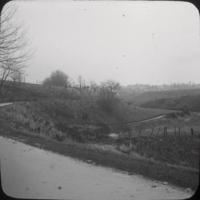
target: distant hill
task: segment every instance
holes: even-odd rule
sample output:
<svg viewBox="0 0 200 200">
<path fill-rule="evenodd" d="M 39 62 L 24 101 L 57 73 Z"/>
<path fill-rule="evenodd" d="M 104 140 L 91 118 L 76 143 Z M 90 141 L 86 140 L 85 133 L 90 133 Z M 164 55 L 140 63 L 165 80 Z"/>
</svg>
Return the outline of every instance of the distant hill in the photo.
<svg viewBox="0 0 200 200">
<path fill-rule="evenodd" d="M 152 91 L 143 93 L 139 95 L 134 98 L 133 98 L 132 102 L 136 103 L 137 104 L 141 104 L 142 102 L 155 100 L 158 99 L 168 99 L 175 98 L 175 99 L 180 97 L 187 96 L 196 96 L 200 95 L 200 89 L 186 89 L 184 90 L 177 90 L 159 91 Z"/>
<path fill-rule="evenodd" d="M 191 111 L 195 111 L 200 112 L 200 93 L 191 93 L 190 95 L 184 96 L 176 96 L 176 98 L 164 98 L 148 100 L 142 102 L 138 102 L 138 106 L 140 106 L 146 108 L 154 108 L 180 110 L 186 107 Z"/>
</svg>

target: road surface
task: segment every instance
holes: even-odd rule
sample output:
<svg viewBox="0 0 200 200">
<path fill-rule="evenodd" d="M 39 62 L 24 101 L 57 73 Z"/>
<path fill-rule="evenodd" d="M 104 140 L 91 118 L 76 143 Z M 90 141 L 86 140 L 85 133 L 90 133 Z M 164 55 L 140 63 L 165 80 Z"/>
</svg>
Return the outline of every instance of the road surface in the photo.
<svg viewBox="0 0 200 200">
<path fill-rule="evenodd" d="M 152 199 L 183 199 L 191 197 L 193 193 L 187 193 L 185 189 L 175 187 L 158 182 L 146 179 L 137 175 L 130 175 L 110 169 L 82 162 L 77 160 L 40 149 L 32 147 L 20 142 L 6 138 L 0 137 L 1 174 L 3 191 L 9 196 L 17 198 L 64 199 L 87 200 L 128 200 L 135 199 L 139 200 Z"/>
</svg>

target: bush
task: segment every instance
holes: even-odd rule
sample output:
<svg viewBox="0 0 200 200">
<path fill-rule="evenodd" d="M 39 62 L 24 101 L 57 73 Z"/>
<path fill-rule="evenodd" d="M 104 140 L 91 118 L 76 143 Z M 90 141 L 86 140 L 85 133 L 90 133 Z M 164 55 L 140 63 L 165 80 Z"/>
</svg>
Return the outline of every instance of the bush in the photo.
<svg viewBox="0 0 200 200">
<path fill-rule="evenodd" d="M 119 104 L 119 99 L 117 98 L 112 98 L 110 99 L 101 99 L 97 100 L 97 104 L 99 105 L 102 110 L 108 114 L 111 114 L 117 106 L 118 102 Z"/>
<path fill-rule="evenodd" d="M 177 115 L 181 117 L 184 117 L 186 115 L 182 112 L 178 112 Z"/>
<path fill-rule="evenodd" d="M 101 123 L 96 124 L 97 128 L 98 126 L 99 128 L 97 135 L 98 138 L 104 137 L 109 135 L 108 134 L 110 133 L 110 127 L 107 125 L 109 124 L 107 124 L 103 122 Z"/>
<path fill-rule="evenodd" d="M 190 115 L 190 113 L 189 108 L 185 105 L 181 107 L 181 109 L 182 113 L 186 115 Z"/>
<path fill-rule="evenodd" d="M 64 133 L 66 133 L 70 131 L 70 130 L 69 126 L 61 122 L 59 122 L 55 124 L 55 127 L 60 131 Z"/>
<path fill-rule="evenodd" d="M 75 125 L 71 126 L 65 124 L 59 123 L 56 126 L 58 129 L 62 131 L 65 136 L 70 138 L 75 141 L 80 142 L 85 142 L 86 139 L 84 138 L 83 133 L 82 126 Z"/>
<path fill-rule="evenodd" d="M 84 126 L 78 125 L 72 125 L 70 126 L 66 124 L 62 123 L 58 123 L 55 125 L 56 129 L 57 129 L 62 132 L 68 137 L 69 137 L 73 140 L 79 142 L 84 142 L 89 141 L 106 137 L 109 134 L 110 130 L 108 125 L 104 123 L 99 123 L 98 125 L 92 126 L 82 125 Z"/>
<path fill-rule="evenodd" d="M 171 119 L 176 119 L 177 118 L 177 114 L 175 113 L 170 113 L 166 115 L 166 118 Z"/>
<path fill-rule="evenodd" d="M 66 136 L 61 132 L 57 130 L 54 128 L 52 128 L 49 133 L 49 136 L 53 139 L 57 139 L 55 140 L 61 141 L 65 140 Z"/>
<path fill-rule="evenodd" d="M 89 119 L 89 117 L 88 113 L 84 112 L 83 114 L 82 112 L 82 119 L 85 120 Z"/>
</svg>

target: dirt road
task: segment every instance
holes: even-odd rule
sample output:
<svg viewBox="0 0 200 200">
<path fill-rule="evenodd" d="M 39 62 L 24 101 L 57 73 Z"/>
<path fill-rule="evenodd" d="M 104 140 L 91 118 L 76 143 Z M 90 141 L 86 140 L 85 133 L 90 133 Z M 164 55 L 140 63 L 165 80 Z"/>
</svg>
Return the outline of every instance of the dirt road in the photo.
<svg viewBox="0 0 200 200">
<path fill-rule="evenodd" d="M 0 103 L 0 107 L 8 106 L 9 105 L 14 104 L 11 102 L 7 103 Z"/>
<path fill-rule="evenodd" d="M 5 193 L 10 196 L 17 198 L 34 198 L 57 199 L 71 199 L 82 200 L 86 199 L 88 200 L 92 199 L 99 200 L 105 199 L 112 200 L 141 199 L 143 200 L 148 199 L 182 199 L 190 197 L 193 193 L 187 193 L 185 189 L 178 188 L 161 183 L 145 179 L 137 175 L 130 175 L 115 171 L 111 169 L 93 165 L 76 160 L 26 145 L 20 142 L 5 138 L 0 137 L 0 148 L 1 168 L 2 186 Z"/>
</svg>

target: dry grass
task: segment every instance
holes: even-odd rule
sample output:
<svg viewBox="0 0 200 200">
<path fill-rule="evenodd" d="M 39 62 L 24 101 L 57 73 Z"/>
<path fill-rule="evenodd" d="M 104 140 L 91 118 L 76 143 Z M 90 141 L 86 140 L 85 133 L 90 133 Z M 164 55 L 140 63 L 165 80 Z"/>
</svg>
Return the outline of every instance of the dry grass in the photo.
<svg viewBox="0 0 200 200">
<path fill-rule="evenodd" d="M 40 136 L 44 137 L 48 137 L 54 139 L 60 140 L 64 140 L 65 135 L 60 131 L 56 129 L 53 121 L 44 115 L 42 115 L 36 110 L 30 106 L 30 102 L 25 104 L 15 104 L 1 109 L 1 115 L 7 120 L 17 129 L 23 130 L 32 134 L 40 135 Z"/>
<path fill-rule="evenodd" d="M 127 152 L 134 152 L 140 155 L 141 156 L 145 157 L 145 159 L 150 159 L 152 160 L 179 166 L 187 167 L 197 169 L 199 169 L 200 144 L 200 139 L 198 135 L 194 136 L 187 135 L 183 135 L 181 136 L 144 136 L 131 138 L 129 137 L 120 137 L 118 140 L 119 148 L 117 148 L 121 151 L 126 153 L 122 145 L 126 146 Z"/>
</svg>

